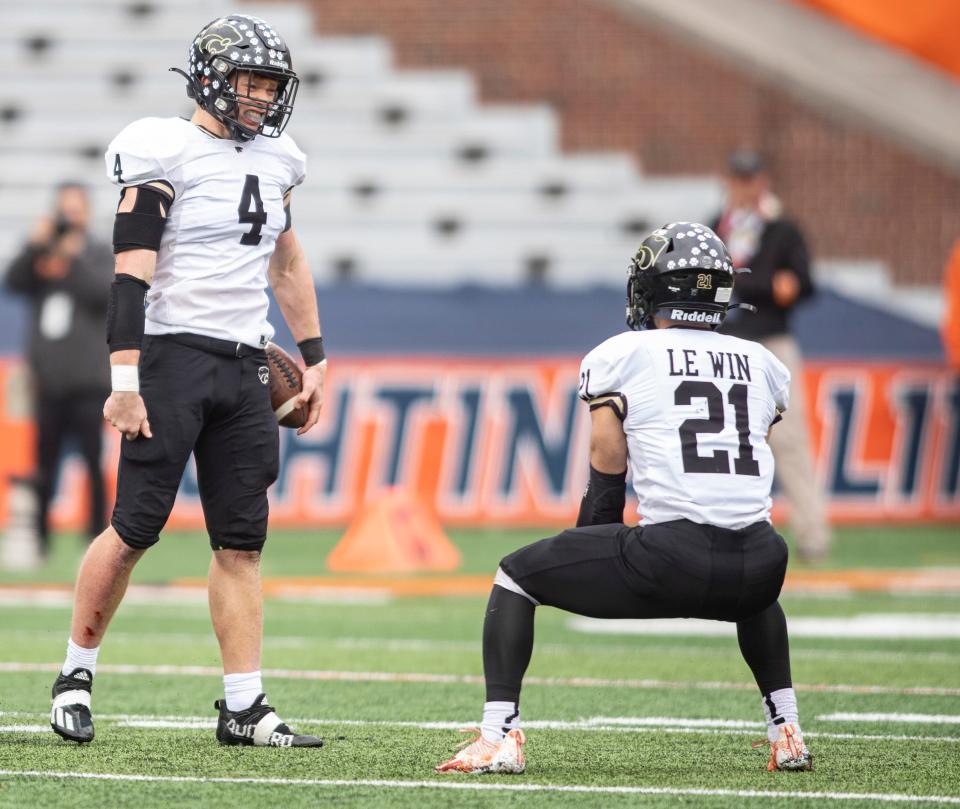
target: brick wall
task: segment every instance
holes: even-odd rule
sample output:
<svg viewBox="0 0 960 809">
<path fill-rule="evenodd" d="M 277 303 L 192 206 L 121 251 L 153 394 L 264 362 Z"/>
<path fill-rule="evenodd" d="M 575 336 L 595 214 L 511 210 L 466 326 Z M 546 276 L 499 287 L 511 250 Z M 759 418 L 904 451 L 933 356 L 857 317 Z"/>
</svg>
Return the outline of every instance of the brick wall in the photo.
<svg viewBox="0 0 960 809">
<path fill-rule="evenodd" d="M 675 37 L 625 15 L 602 0 L 306 0 L 317 10 L 317 31 L 326 34 L 377 34 L 392 40 L 400 67 L 462 67 L 476 75 L 484 101 L 547 101 L 560 115 L 565 150 L 626 150 L 635 153 L 649 175 L 717 172 L 731 148 L 742 145 L 758 147 L 768 155 L 775 187 L 793 216 L 806 227 L 815 255 L 833 258 L 879 258 L 887 261 L 900 281 L 938 283 L 952 242 L 960 236 L 960 178 L 860 126 L 842 123 L 790 97 L 777 87 Z"/>
</svg>

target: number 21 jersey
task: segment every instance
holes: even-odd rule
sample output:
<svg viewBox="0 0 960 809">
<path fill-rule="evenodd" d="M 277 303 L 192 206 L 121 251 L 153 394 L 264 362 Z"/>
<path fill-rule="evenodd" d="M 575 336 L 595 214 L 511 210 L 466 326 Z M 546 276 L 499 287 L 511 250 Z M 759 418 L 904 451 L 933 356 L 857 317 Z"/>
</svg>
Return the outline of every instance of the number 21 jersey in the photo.
<svg viewBox="0 0 960 809">
<path fill-rule="evenodd" d="M 261 346 L 273 336 L 273 330 L 268 321 L 267 268 L 278 237 L 285 227 L 284 193 L 304 180 L 306 158 L 286 133 L 275 139 L 260 137 L 244 143 L 216 137 L 182 118 L 144 118 L 129 124 L 110 144 L 105 155 L 107 174 L 116 185 L 127 187 L 162 180 L 174 190 L 174 201 L 170 207 L 147 303 L 145 332 L 151 334 L 185 332 Z"/>
<path fill-rule="evenodd" d="M 616 394 L 626 401 L 624 424 L 632 483 L 638 498 L 642 525 L 680 519 L 736 530 L 759 521 L 769 520 L 774 463 L 766 437 L 774 418 L 788 407 L 790 375 L 785 366 L 760 344 L 706 330 L 673 328 L 623 333 L 605 341 L 586 356 L 581 367 L 579 396 L 587 400 Z"/>
</svg>

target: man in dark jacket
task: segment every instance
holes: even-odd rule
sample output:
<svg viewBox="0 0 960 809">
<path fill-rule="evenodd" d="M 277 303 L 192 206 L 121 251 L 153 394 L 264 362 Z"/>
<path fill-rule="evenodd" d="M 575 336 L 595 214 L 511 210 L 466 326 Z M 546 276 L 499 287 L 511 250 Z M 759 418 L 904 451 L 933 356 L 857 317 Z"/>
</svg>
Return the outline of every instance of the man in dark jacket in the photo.
<svg viewBox="0 0 960 809">
<path fill-rule="evenodd" d="M 810 562 L 822 561 L 829 549 L 831 538 L 824 497 L 815 474 L 806 415 L 802 357 L 798 345 L 791 332 L 791 316 L 795 306 L 814 293 L 808 250 L 803 235 L 796 224 L 783 216 L 779 200 L 770 192 L 768 179 L 762 159 L 756 152 L 744 150 L 730 156 L 726 180 L 727 194 L 726 206 L 713 228 L 727 245 L 735 266 L 749 268 L 751 272 L 738 275 L 734 295 L 737 301 L 753 305 L 758 312 L 735 311 L 725 320 L 723 332 L 760 342 L 787 366 L 791 374 L 791 419 L 772 432 L 770 442 L 776 461 L 776 475 L 790 506 L 791 527 L 801 557 Z"/>
<path fill-rule="evenodd" d="M 103 349 L 103 332 L 113 271 L 112 250 L 89 234 L 90 204 L 86 187 L 70 181 L 58 187 L 53 215 L 40 219 L 24 249 L 7 268 L 6 283 L 9 290 L 29 297 L 33 309 L 27 350 L 32 379 L 36 419 L 36 469 L 38 489 L 38 531 L 43 556 L 49 548 L 49 508 L 65 443 L 72 439 L 81 452 L 90 480 L 89 536 L 97 535 L 106 525 L 105 485 L 100 460 L 102 446 L 103 404 L 110 390 L 109 368 Z"/>
</svg>

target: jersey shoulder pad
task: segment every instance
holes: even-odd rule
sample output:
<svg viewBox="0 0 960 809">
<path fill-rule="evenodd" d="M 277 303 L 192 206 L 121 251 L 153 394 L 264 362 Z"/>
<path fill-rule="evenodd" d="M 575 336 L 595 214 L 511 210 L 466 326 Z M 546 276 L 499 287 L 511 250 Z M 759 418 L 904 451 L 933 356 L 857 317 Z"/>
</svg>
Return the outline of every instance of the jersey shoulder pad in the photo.
<svg viewBox="0 0 960 809">
<path fill-rule="evenodd" d="M 306 155 L 299 148 L 291 136 L 283 132 L 277 139 L 278 150 L 286 164 L 290 173 L 289 187 L 300 185 L 306 177 Z"/>
<path fill-rule="evenodd" d="M 624 332 L 608 339 L 589 352 L 581 363 L 579 388 L 578 393 L 581 399 L 588 400 L 608 394 L 620 392 L 626 383 L 628 364 L 636 357 L 642 341 L 643 332 Z"/>
<path fill-rule="evenodd" d="M 142 118 L 128 125 L 112 140 L 105 154 L 105 166 L 107 175 L 112 182 L 121 186 L 134 186 L 153 180 L 169 180 L 170 167 L 175 157 L 183 151 L 191 123 L 178 118 Z"/>
</svg>

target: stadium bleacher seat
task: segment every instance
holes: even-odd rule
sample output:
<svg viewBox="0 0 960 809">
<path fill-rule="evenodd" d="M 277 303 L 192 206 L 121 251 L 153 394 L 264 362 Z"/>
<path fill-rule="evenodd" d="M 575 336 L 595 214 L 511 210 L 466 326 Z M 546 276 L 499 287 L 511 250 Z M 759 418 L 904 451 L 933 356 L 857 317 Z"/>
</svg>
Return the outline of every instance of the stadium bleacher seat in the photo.
<svg viewBox="0 0 960 809">
<path fill-rule="evenodd" d="M 644 177 L 631 157 L 621 154 L 567 154 L 560 151 L 556 116 L 546 105 L 480 105 L 471 75 L 459 70 L 395 70 L 389 43 L 374 37 L 327 37 L 313 34 L 313 18 L 304 7 L 288 4 L 239 3 L 235 9 L 267 18 L 288 40 L 302 84 L 289 132 L 310 157 L 308 181 L 294 199 L 295 222 L 318 281 L 346 280 L 434 285 L 543 283 L 579 287 L 622 281 L 627 258 L 644 230 L 668 220 L 709 216 L 719 203 L 719 185 L 712 177 Z M 191 37 L 207 20 L 236 7 L 220 0 L 204 4 L 201 19 L 193 0 L 53 0 L 42 5 L 8 8 L 4 32 L 16 45 L 0 52 L 0 67 L 8 78 L 5 88 L 32 87 L 29 94 L 0 89 L 0 131 L 6 147 L 0 155 L 0 265 L 12 255 L 33 222 L 49 206 L 51 186 L 66 178 L 88 181 L 92 189 L 99 227 L 106 233 L 118 195 L 104 177 L 102 155 L 108 141 L 128 122 L 144 116 L 190 115 L 182 80 L 166 69 L 182 62 Z"/>
</svg>

